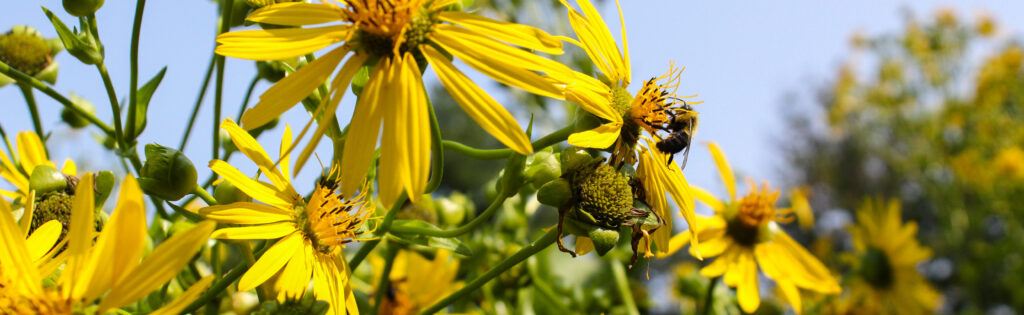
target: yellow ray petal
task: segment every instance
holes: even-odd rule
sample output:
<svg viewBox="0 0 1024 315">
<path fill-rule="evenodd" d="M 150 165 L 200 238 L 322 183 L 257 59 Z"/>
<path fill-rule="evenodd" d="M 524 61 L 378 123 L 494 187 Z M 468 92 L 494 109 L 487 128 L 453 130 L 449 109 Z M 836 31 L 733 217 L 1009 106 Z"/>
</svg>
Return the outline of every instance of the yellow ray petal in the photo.
<svg viewBox="0 0 1024 315">
<path fill-rule="evenodd" d="M 401 141 L 406 141 L 400 138 L 405 134 L 404 130 L 408 117 L 405 112 L 408 105 L 399 98 L 407 92 L 397 79 L 400 72 L 401 61 L 392 61 L 384 75 L 385 80 L 381 82 L 382 88 L 386 87 L 385 91 L 395 91 L 382 93 L 380 100 L 380 109 L 383 122 L 383 129 L 380 147 L 380 154 L 378 172 L 378 196 L 386 207 L 391 207 L 402 192 L 405 180 L 401 176 L 408 176 L 409 168 L 409 152 L 405 152 L 405 147 L 400 145 Z M 400 126 L 404 127 L 401 131 L 396 130 Z"/>
<path fill-rule="evenodd" d="M 223 228 L 216 230 L 211 236 L 211 238 L 220 239 L 244 240 L 267 239 L 276 239 L 284 236 L 296 231 L 297 228 L 294 222 L 289 221 L 250 226 Z"/>
<path fill-rule="evenodd" d="M 574 250 L 576 254 L 581 256 L 587 254 L 595 249 L 593 242 L 589 237 L 577 236 L 575 240 L 575 246 Z"/>
<path fill-rule="evenodd" d="M 569 144 L 580 147 L 605 149 L 612 146 L 618 138 L 620 134 L 622 123 L 620 122 L 611 122 L 602 125 L 590 130 L 571 134 L 568 139 Z"/>
<path fill-rule="evenodd" d="M 54 166 L 53 163 L 48 160 L 46 153 L 45 148 L 38 135 L 33 132 L 27 131 L 18 133 L 17 138 L 17 144 L 19 157 L 19 161 L 24 169 L 28 174 L 32 173 L 36 166 L 45 165 Z"/>
<path fill-rule="evenodd" d="M 722 180 L 728 191 L 731 200 L 736 200 L 736 190 L 735 177 L 727 160 L 724 154 L 716 142 L 709 142 L 708 147 L 717 166 Z"/>
<path fill-rule="evenodd" d="M 623 42 L 622 46 L 623 50 L 623 55 L 622 59 L 624 64 L 624 73 L 623 71 L 624 79 L 624 86 L 628 86 L 631 80 L 631 69 L 627 35 L 626 30 L 624 18 L 619 0 L 616 0 L 616 5 L 618 10 L 620 22 L 621 31 L 621 35 Z"/>
<path fill-rule="evenodd" d="M 18 166 L 15 165 L 11 158 L 4 153 L 0 151 L 0 175 L 18 189 L 19 192 L 23 193 L 27 193 L 29 189 L 29 184 L 28 179 L 25 174 L 22 174 L 19 170 Z M 16 194 L 11 199 L 18 197 Z"/>
<path fill-rule="evenodd" d="M 714 260 L 708 265 L 704 267 L 700 270 L 701 275 L 707 277 L 712 278 L 720 276 L 725 273 L 730 265 L 730 260 L 734 259 L 738 250 L 729 250 L 724 253 L 720 256 Z"/>
<path fill-rule="evenodd" d="M 667 254 L 672 248 L 671 234 L 673 230 L 672 225 L 673 222 L 671 210 L 668 205 L 664 193 L 665 189 L 660 181 L 657 180 L 657 176 L 652 169 L 653 162 L 648 154 L 641 153 L 639 166 L 636 173 L 641 180 L 644 190 L 649 193 L 646 194 L 646 201 L 651 208 L 664 220 L 664 226 L 655 231 L 651 236 L 655 244 L 657 244 L 656 254 Z M 682 245 L 677 245 L 676 250 Z M 685 240 L 689 243 L 689 237 Z"/>
<path fill-rule="evenodd" d="M 696 199 L 697 200 L 702 202 L 707 205 L 711 208 L 716 212 L 722 212 L 725 208 L 725 204 L 716 197 L 706 190 L 698 186 L 690 186 L 690 190 Z"/>
<path fill-rule="evenodd" d="M 246 20 L 253 22 L 279 25 L 296 26 L 311 25 L 327 23 L 340 20 L 344 17 L 343 12 L 337 6 L 321 3 L 286 2 L 269 5 L 256 10 L 246 16 Z"/>
<path fill-rule="evenodd" d="M 290 209 L 299 196 L 295 195 L 290 196 L 266 186 L 255 180 L 248 177 L 226 162 L 219 160 L 214 160 L 210 162 L 211 170 L 224 178 L 243 192 L 255 199 L 278 208 L 286 209 Z"/>
<path fill-rule="evenodd" d="M 184 292 L 169 303 L 150 313 L 150 315 L 175 315 L 181 313 L 184 309 L 198 298 L 212 283 L 216 279 L 216 275 L 209 275 L 196 282 Z"/>
<path fill-rule="evenodd" d="M 260 96 L 260 100 L 253 108 L 246 110 L 241 119 L 242 125 L 248 130 L 259 127 L 275 119 L 305 98 L 326 80 L 344 57 L 348 54 L 349 49 L 344 46 L 332 50 L 277 82 Z"/>
<path fill-rule="evenodd" d="M 438 19 L 451 23 L 457 24 L 482 35 L 501 40 L 514 45 L 529 49 L 541 51 L 546 53 L 558 55 L 563 53 L 561 42 L 555 37 L 539 29 L 525 25 L 494 20 L 479 15 L 456 11 L 444 11 L 436 15 Z"/>
<path fill-rule="evenodd" d="M 126 305 L 142 298 L 176 276 L 201 248 L 208 239 L 216 224 L 212 221 L 203 221 L 188 230 L 175 234 L 154 249 L 146 259 L 119 282 L 102 301 L 98 308 L 98 313 L 104 313 L 108 310 Z"/>
<path fill-rule="evenodd" d="M 612 36 L 609 28 L 598 11 L 589 0 L 583 0 L 578 2 L 583 12 L 590 27 L 587 31 L 591 33 L 596 40 L 592 41 L 590 45 L 595 45 L 601 52 L 603 56 L 607 61 L 613 72 L 608 73 L 613 81 L 621 81 L 626 77 L 624 59 L 613 36 Z M 573 28 L 578 32 L 580 30 Z"/>
<path fill-rule="evenodd" d="M 0 271 L 7 275 L 18 275 L 11 277 L 13 289 L 28 293 L 34 295 L 42 294 L 41 279 L 30 256 L 24 237 L 20 231 L 17 224 L 14 219 L 7 201 L 0 198 Z"/>
<path fill-rule="evenodd" d="M 90 251 L 95 233 L 94 228 L 94 196 L 92 191 L 94 182 L 92 173 L 86 173 L 81 178 L 72 201 L 72 214 L 67 235 L 68 243 L 66 252 L 68 256 L 68 262 L 61 276 L 61 285 L 63 297 L 74 300 L 79 300 L 82 295 L 72 295 L 72 292 L 83 294 L 84 290 L 75 289 L 80 286 L 88 287 L 92 275 L 84 274 L 84 270 L 89 258 L 88 255 Z M 83 279 L 86 281 L 75 281 Z"/>
<path fill-rule="evenodd" d="M 343 67 L 339 70 L 332 83 L 331 88 L 330 99 L 327 107 L 323 110 L 323 115 L 313 136 L 298 158 L 296 165 L 295 177 L 299 173 L 319 143 L 326 131 L 328 126 L 332 126 L 330 122 L 335 118 L 337 108 L 354 76 L 363 65 L 370 55 L 366 54 L 357 54 L 347 60 Z"/>
<path fill-rule="evenodd" d="M 825 265 L 781 230 L 774 233 L 773 241 L 781 245 L 783 250 L 779 252 L 780 256 L 788 256 L 792 266 L 799 266 L 791 269 L 794 283 L 802 287 L 824 293 L 840 293 L 841 289 Z M 796 281 L 799 279 L 807 279 L 802 283 Z"/>
<path fill-rule="evenodd" d="M 235 224 L 262 224 L 289 221 L 294 221 L 293 213 L 288 211 L 273 207 L 250 202 L 236 202 L 225 205 L 219 205 L 206 207 L 199 210 L 200 215 L 208 219 L 222 223 Z"/>
<path fill-rule="evenodd" d="M 76 175 L 77 173 L 77 167 L 75 163 L 72 159 L 68 158 L 64 160 L 64 163 L 61 172 L 67 175 Z"/>
<path fill-rule="evenodd" d="M 341 41 L 348 37 L 351 29 L 347 24 L 314 28 L 289 28 L 265 30 L 245 30 L 221 34 L 217 38 L 218 45 L 214 51 L 218 54 L 236 58 L 254 60 L 278 60 L 300 56 L 314 52 L 334 43 Z"/>
<path fill-rule="evenodd" d="M 228 132 L 233 142 L 240 151 L 256 164 L 260 170 L 275 186 L 277 191 L 286 193 L 289 195 L 297 195 L 290 183 L 289 178 L 281 173 L 269 156 L 259 143 L 246 131 L 229 119 L 224 119 L 220 127 Z"/>
<path fill-rule="evenodd" d="M 533 71 L 541 71 L 549 74 L 566 73 L 571 71 L 565 66 L 539 56 L 484 38 L 474 35 L 460 32 L 458 27 L 450 26 L 451 31 L 433 32 L 428 36 L 448 52 L 452 54 L 470 66 L 495 80 L 507 85 L 518 87 L 531 93 L 556 99 L 564 99 L 562 93 L 553 83 Z"/>
<path fill-rule="evenodd" d="M 690 192 L 690 187 L 677 164 L 667 162 L 666 154 L 654 149 L 648 149 L 646 153 L 652 158 L 646 161 L 654 163 L 651 168 L 657 179 L 661 182 L 661 186 L 671 195 L 673 201 L 690 227 L 693 246 L 699 245 L 697 231 L 693 197 Z M 644 138 L 649 148 L 654 148 L 655 144 L 650 138 Z M 697 252 L 695 257 L 702 259 L 701 253 Z"/>
<path fill-rule="evenodd" d="M 35 191 L 33 190 L 28 193 L 24 202 L 23 211 L 22 215 L 18 223 L 23 235 L 26 237 L 28 236 L 32 221 L 34 216 L 35 208 L 34 201 L 35 203 Z M 16 196 L 12 198 L 20 197 L 21 196 Z"/>
<path fill-rule="evenodd" d="M 261 256 L 249 269 L 241 278 L 238 283 L 238 291 L 244 291 L 251 290 L 264 282 L 279 271 L 298 251 L 302 250 L 303 241 L 300 233 L 296 232 L 284 237 L 276 243 Z"/>
<path fill-rule="evenodd" d="M 565 95 L 566 99 L 575 103 L 585 110 L 603 119 L 613 122 L 623 122 L 623 117 L 615 109 L 611 107 L 611 99 L 610 88 L 603 84 L 594 85 L 588 84 L 581 84 L 579 80 L 568 84 L 565 90 Z"/>
<path fill-rule="evenodd" d="M 737 286 L 737 298 L 743 311 L 747 313 L 753 313 L 759 308 L 760 302 L 759 290 L 757 280 L 757 266 L 751 251 L 742 251 L 738 258 L 737 268 L 739 268 L 739 277 Z"/>
<path fill-rule="evenodd" d="M 461 107 L 468 114 L 482 127 L 502 143 L 519 153 L 525 155 L 533 153 L 532 145 L 515 118 L 503 107 L 452 65 L 443 55 L 431 46 L 422 46 L 423 53 L 429 63 L 433 65 L 435 70 L 446 89 Z"/>
<path fill-rule="evenodd" d="M 29 250 L 29 257 L 34 261 L 38 261 L 47 253 L 51 250 L 58 239 L 63 226 L 56 220 L 50 220 L 37 228 L 26 240 L 27 246 Z"/>
<path fill-rule="evenodd" d="M 284 132 L 282 136 L 282 140 L 279 149 L 279 160 L 278 164 L 280 169 L 283 176 L 288 177 L 290 173 L 290 166 L 289 162 L 290 158 L 290 149 L 292 145 L 293 138 L 292 137 L 292 130 L 290 125 L 286 124 Z"/>
<path fill-rule="evenodd" d="M 343 150 L 343 158 L 341 162 L 341 168 L 342 180 L 341 184 L 342 194 L 348 196 L 353 196 L 356 190 L 363 185 L 367 172 L 370 168 L 381 127 L 382 107 L 394 105 L 381 103 L 383 86 L 389 69 L 388 58 L 381 58 L 371 75 L 358 100 L 349 126 L 349 130 Z"/>
<path fill-rule="evenodd" d="M 100 233 L 97 239 L 89 259 L 82 272 L 80 277 L 89 277 L 89 280 L 78 279 L 79 282 L 87 282 L 89 287 L 79 286 L 75 288 L 74 296 L 81 296 L 87 301 L 92 301 L 98 298 L 109 289 L 114 286 L 137 266 L 145 248 L 146 228 L 147 223 L 141 190 L 133 176 L 128 175 L 122 184 L 117 205 L 108 222 Z"/>
<path fill-rule="evenodd" d="M 352 296 L 351 290 L 348 284 L 347 268 L 343 260 L 333 254 L 320 254 L 314 255 L 315 259 L 313 266 L 314 292 L 318 299 L 326 300 L 331 306 L 327 314 L 346 315 L 346 308 L 352 310 L 346 302 L 346 296 Z M 345 308 L 335 306 L 347 305 Z"/>
<path fill-rule="evenodd" d="M 385 84 L 398 92 L 386 94 L 382 100 L 383 104 L 394 104 L 384 108 L 384 128 L 381 146 L 381 165 L 379 169 L 379 196 L 386 206 L 392 206 L 404 189 L 412 202 L 416 202 L 423 193 L 429 173 L 430 161 L 430 132 L 428 110 L 418 67 L 411 53 L 406 53 L 402 59 L 392 64 L 389 75 L 389 80 Z"/>
<path fill-rule="evenodd" d="M 291 256 L 278 278 L 275 286 L 278 292 L 278 300 L 282 301 L 289 297 L 292 298 L 300 297 L 304 294 L 309 283 L 313 272 L 309 255 L 316 251 L 307 241 L 304 241 L 302 246 Z"/>
</svg>

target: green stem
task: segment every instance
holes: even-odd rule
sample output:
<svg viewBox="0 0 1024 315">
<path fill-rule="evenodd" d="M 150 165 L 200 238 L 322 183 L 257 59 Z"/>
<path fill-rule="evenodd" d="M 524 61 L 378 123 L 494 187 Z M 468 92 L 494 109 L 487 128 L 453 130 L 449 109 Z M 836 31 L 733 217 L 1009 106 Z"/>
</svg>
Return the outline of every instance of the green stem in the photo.
<svg viewBox="0 0 1024 315">
<path fill-rule="evenodd" d="M 493 200 L 486 210 L 469 222 L 461 226 L 447 230 L 442 230 L 430 228 L 426 228 L 411 226 L 396 226 L 391 229 L 393 233 L 416 234 L 438 237 L 443 237 L 447 238 L 454 237 L 467 233 L 476 227 L 490 219 L 507 199 L 511 197 L 515 193 L 500 191 L 495 200 Z"/>
<path fill-rule="evenodd" d="M 106 134 L 110 136 L 115 135 L 115 130 L 91 113 L 82 108 L 48 86 L 43 82 L 20 71 L 11 67 L 0 60 L 0 73 L 12 78 L 22 84 L 26 84 L 42 92 L 83 117 L 102 130 Z"/>
<path fill-rule="evenodd" d="M 621 296 L 627 310 L 630 315 L 640 315 L 638 310 L 628 283 L 628 279 L 626 275 L 624 267 L 619 262 L 612 262 L 611 265 L 612 271 L 617 289 Z"/>
<path fill-rule="evenodd" d="M 434 314 L 451 304 L 456 300 L 462 298 L 478 289 L 483 285 L 514 266 L 551 245 L 557 240 L 557 230 L 551 229 L 540 238 L 531 244 L 524 247 L 519 251 L 502 261 L 493 268 L 489 270 L 479 277 L 469 282 L 465 286 L 449 295 L 428 308 L 420 312 L 420 314 Z"/>
<path fill-rule="evenodd" d="M 350 270 L 354 271 L 368 255 L 381 241 L 380 239 L 376 239 L 369 241 L 363 243 L 363 244 L 357 252 L 348 263 Z"/>
<path fill-rule="evenodd" d="M 430 120 L 431 132 L 431 150 L 433 151 L 432 162 L 432 170 L 425 192 L 429 194 L 435 191 L 439 188 L 443 177 L 444 161 L 444 154 L 442 146 L 442 137 L 437 117 L 429 97 L 425 97 L 427 102 Z"/>
<path fill-rule="evenodd" d="M 146 0 L 137 0 L 136 8 L 133 25 L 130 48 L 130 77 L 129 102 L 126 134 L 134 140 L 138 135 L 135 134 L 135 117 L 137 110 L 138 69 L 138 50 L 141 27 Z"/>
<path fill-rule="evenodd" d="M 216 55 L 212 55 L 200 90 L 190 116 L 189 121 L 183 134 L 181 142 L 178 148 L 179 151 L 183 151 L 187 143 L 194 124 L 197 117 L 198 111 L 200 108 L 211 79 L 216 62 Z"/>
<path fill-rule="evenodd" d="M 23 85 L 19 85 L 20 89 L 23 94 L 32 118 L 34 128 L 36 133 L 42 138 L 46 136 L 43 130 L 39 113 L 36 101 L 33 92 L 30 87 Z"/>
<path fill-rule="evenodd" d="M 252 93 L 255 87 L 260 80 L 260 78 L 258 75 L 253 78 L 246 91 L 243 101 L 240 106 L 237 114 L 235 120 L 239 121 L 247 108 L 247 104 L 249 103 Z"/>
<path fill-rule="evenodd" d="M 193 194 L 199 197 L 200 198 L 209 205 L 216 205 L 218 204 L 217 200 L 210 195 L 207 191 L 198 185 L 196 185 L 193 190 Z"/>
<path fill-rule="evenodd" d="M 118 103 L 116 93 L 105 64 L 102 62 L 96 65 L 104 84 L 111 107 L 115 130 L 115 138 L 116 142 L 119 146 L 120 150 L 125 150 L 129 149 L 125 145 L 123 133 L 123 127 L 121 119 L 120 105 Z"/>
<path fill-rule="evenodd" d="M 702 314 L 707 315 L 712 313 L 713 306 L 714 292 L 716 286 L 719 281 L 719 277 L 715 277 L 710 279 L 706 293 L 705 298 Z"/>
<path fill-rule="evenodd" d="M 482 149 L 474 148 L 452 140 L 443 140 L 442 142 L 444 149 L 454 151 L 473 158 L 489 160 L 506 158 L 515 152 L 511 149 L 507 148 L 503 149 Z M 552 145 L 566 140 L 575 130 L 574 126 L 570 125 L 556 131 L 531 143 L 534 151 L 538 151 Z"/>
<path fill-rule="evenodd" d="M 213 139 L 212 150 L 212 159 L 219 159 L 220 153 L 220 137 L 219 137 L 223 89 L 225 64 L 225 57 L 220 54 L 215 57 L 217 65 L 215 92 L 213 120 L 212 135 Z M 221 6 L 223 13 L 221 19 L 221 23 L 220 34 L 229 31 L 233 5 L 233 0 L 221 0 Z"/>
<path fill-rule="evenodd" d="M 370 314 L 378 314 L 383 300 L 384 293 L 389 290 L 390 282 L 389 276 L 393 267 L 394 259 L 397 254 L 397 249 L 392 246 L 388 246 L 384 254 L 385 262 L 376 290 L 374 300 L 375 300 L 374 307 L 374 311 Z"/>
<path fill-rule="evenodd" d="M 193 313 L 198 309 L 214 300 L 217 296 L 225 291 L 227 287 L 237 280 L 248 270 L 247 266 L 237 266 L 227 273 L 219 280 L 210 286 L 203 295 L 202 295 L 186 307 L 180 314 L 186 314 Z"/>
</svg>

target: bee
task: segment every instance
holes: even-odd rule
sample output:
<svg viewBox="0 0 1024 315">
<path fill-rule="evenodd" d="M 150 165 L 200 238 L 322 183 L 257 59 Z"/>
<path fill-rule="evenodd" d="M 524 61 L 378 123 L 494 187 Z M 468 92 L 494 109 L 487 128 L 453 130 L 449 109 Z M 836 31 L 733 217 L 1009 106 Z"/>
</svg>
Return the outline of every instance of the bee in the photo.
<svg viewBox="0 0 1024 315">
<path fill-rule="evenodd" d="M 671 164 L 675 155 L 683 150 L 684 158 L 681 168 L 685 168 L 688 159 L 688 155 L 694 131 L 696 130 L 698 122 L 698 114 L 690 105 L 683 101 L 683 106 L 676 108 L 667 107 L 662 109 L 669 118 L 667 123 L 661 126 L 655 126 L 655 128 L 668 132 L 668 136 L 656 143 L 656 148 L 660 151 L 671 155 L 667 163 Z"/>
</svg>

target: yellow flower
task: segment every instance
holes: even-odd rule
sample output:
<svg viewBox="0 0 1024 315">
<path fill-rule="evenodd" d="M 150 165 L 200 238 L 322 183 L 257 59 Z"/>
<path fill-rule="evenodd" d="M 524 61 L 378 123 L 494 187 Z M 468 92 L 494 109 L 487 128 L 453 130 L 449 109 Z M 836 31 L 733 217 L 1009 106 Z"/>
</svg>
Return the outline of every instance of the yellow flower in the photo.
<svg viewBox="0 0 1024 315">
<path fill-rule="evenodd" d="M 354 75 L 365 64 L 373 67 L 355 109 L 348 129 L 341 167 L 343 195 L 350 195 L 358 189 L 371 165 L 382 124 L 383 129 L 380 147 L 379 197 L 389 207 L 404 190 L 414 203 L 424 192 L 430 168 L 430 112 L 417 57 L 430 63 L 448 92 L 473 119 L 498 140 L 521 154 L 529 154 L 533 151 L 530 141 L 512 115 L 453 65 L 446 54 L 450 54 L 475 69 L 503 84 L 519 87 L 534 94 L 562 99 L 562 93 L 549 81 L 536 72 L 552 73 L 569 71 L 567 67 L 510 45 L 552 54 L 562 54 L 561 41 L 545 32 L 528 26 L 497 21 L 467 13 L 444 10 L 455 0 L 354 0 L 336 4 L 333 0 L 316 3 L 281 3 L 257 9 L 247 17 L 248 21 L 291 26 L 305 26 L 341 22 L 318 27 L 236 31 L 218 36 L 217 54 L 251 60 L 273 60 L 306 55 L 339 42 L 343 43 L 277 83 L 262 95 L 258 104 L 243 116 L 241 122 L 248 130 L 267 123 L 304 98 L 328 78 L 333 70 L 349 55 L 330 85 L 329 97 L 321 107 L 324 122 L 330 121 Z M 312 140 L 300 156 L 297 165 L 301 167 L 329 125 L 323 122 L 317 129 Z"/>
<path fill-rule="evenodd" d="M 451 252 L 439 248 L 432 259 L 428 259 L 415 252 L 403 251 L 398 252 L 394 259 L 391 272 L 389 276 L 391 294 L 387 294 L 378 308 L 378 314 L 393 314 L 397 315 L 410 314 L 417 314 L 421 310 L 432 305 L 439 300 L 460 287 L 461 283 L 454 282 L 459 266 L 459 261 L 452 258 Z M 373 256 L 370 261 L 373 266 L 375 274 L 374 279 L 380 279 L 380 274 L 384 266 L 384 258 L 377 256 Z"/>
<path fill-rule="evenodd" d="M 281 145 L 280 170 L 255 139 L 228 118 L 221 125 L 229 134 L 236 147 L 253 161 L 272 183 L 267 183 L 249 178 L 227 162 L 219 160 L 211 161 L 210 168 L 240 190 L 265 204 L 250 202 L 239 202 L 202 208 L 199 212 L 204 217 L 221 223 L 243 225 L 239 227 L 222 228 L 214 232 L 213 238 L 239 240 L 280 239 L 265 252 L 241 278 L 238 285 L 239 292 L 251 290 L 280 272 L 276 285 L 279 300 L 303 295 L 312 277 L 314 281 L 314 293 L 318 299 L 329 301 L 332 314 L 358 313 L 349 282 L 349 271 L 340 249 L 347 243 L 356 240 L 358 230 L 375 208 L 365 200 L 366 189 L 349 199 L 337 192 L 337 175 L 334 169 L 318 183 L 308 203 L 295 190 L 289 180 L 289 157 L 287 153 L 292 137 L 290 128 L 286 128 Z"/>
<path fill-rule="evenodd" d="M 0 151 L 0 175 L 15 187 L 17 191 L 7 191 L 0 188 L 0 195 L 13 199 L 20 199 L 24 202 L 29 194 L 29 177 L 34 169 L 40 165 L 44 165 L 55 167 L 55 164 L 48 159 L 44 145 L 36 133 L 29 131 L 24 131 L 17 134 L 17 152 L 11 152 L 11 157 Z M 75 163 L 70 159 L 66 159 L 62 168 L 61 172 L 67 175 L 76 175 L 77 169 Z M 9 149 L 11 148 L 9 143 L 5 143 Z M 14 159 L 15 155 L 18 159 Z"/>
<path fill-rule="evenodd" d="M 729 200 L 723 202 L 702 189 L 692 186 L 696 198 L 714 209 L 715 215 L 711 217 L 698 217 L 696 232 L 703 242 L 694 247 L 707 257 L 717 257 L 713 262 L 701 270 L 702 275 L 709 277 L 723 276 L 724 284 L 737 288 L 737 295 L 741 309 L 749 314 L 756 311 L 760 304 L 759 288 L 757 281 L 757 271 L 759 267 L 766 276 L 774 281 L 797 313 L 801 313 L 801 300 L 797 287 L 830 294 L 840 293 L 841 289 L 826 267 L 816 258 L 783 231 L 775 221 L 793 221 L 792 209 L 775 209 L 778 191 L 772 190 L 765 183 L 759 190 L 751 179 L 751 192 L 740 199 L 736 198 L 735 178 L 724 155 L 716 144 L 710 142 L 709 147 L 729 194 Z M 688 243 L 691 235 L 687 233 L 681 233 L 670 240 L 669 253 L 674 253 Z"/>
<path fill-rule="evenodd" d="M 858 224 L 850 229 L 857 258 L 852 259 L 854 274 L 849 283 L 849 294 L 838 303 L 860 312 L 878 314 L 923 314 L 935 311 L 941 298 L 924 277 L 918 273 L 917 264 L 933 256 L 929 249 L 921 246 L 916 239 L 917 227 L 915 222 L 902 223 L 900 206 L 898 200 L 891 200 L 887 203 L 881 199 L 866 200 L 856 213 Z"/>
<path fill-rule="evenodd" d="M 18 275 L 11 278 L 2 278 L 4 284 L 0 292 L 0 313 L 44 313 L 68 314 L 79 312 L 101 300 L 95 311 L 99 314 L 127 305 L 144 297 L 176 276 L 207 240 L 214 227 L 213 222 L 203 222 L 188 230 L 174 235 L 155 248 L 146 259 L 141 261 L 146 241 L 146 220 L 142 192 L 134 178 L 129 175 L 122 184 L 117 205 L 109 221 L 97 236 L 94 229 L 93 175 L 88 173 L 81 178 L 72 205 L 73 211 L 66 250 L 55 259 L 37 267 L 32 261 L 39 249 L 31 247 L 37 245 L 26 241 L 17 231 L 21 231 L 7 208 L 6 202 L 0 201 L 0 269 L 0 275 Z M 198 282 L 183 295 L 156 312 L 165 314 L 179 312 L 210 284 L 212 277 Z M 66 264 L 56 285 L 45 287 L 42 282 L 66 260 Z M 45 233 L 54 234 L 60 228 L 51 228 Z"/>
<path fill-rule="evenodd" d="M 695 114 L 695 112 L 683 110 L 679 105 L 685 105 L 681 97 L 674 93 L 679 84 L 680 71 L 671 66 L 669 71 L 659 77 L 646 81 L 634 98 L 627 90 L 631 78 L 628 45 L 621 8 L 619 10 L 623 41 L 622 53 L 603 19 L 589 0 L 579 0 L 579 6 L 586 15 L 577 11 L 566 2 L 561 1 L 569 10 L 568 14 L 572 26 L 580 41 L 574 43 L 583 48 L 597 68 L 608 78 L 604 81 L 576 72 L 571 72 L 568 76 L 558 73 L 549 76 L 554 80 L 563 84 L 566 99 L 576 103 L 585 110 L 607 122 L 591 130 L 572 134 L 568 139 L 569 144 L 580 147 L 603 149 L 614 147 L 610 161 L 612 165 L 633 164 L 639 155 L 638 175 L 647 194 L 645 200 L 664 220 L 665 224 L 650 236 L 656 244 L 667 244 L 672 232 L 672 216 L 663 192 L 668 192 L 692 230 L 695 223 L 693 198 L 689 190 L 689 186 L 678 165 L 669 162 L 672 156 L 657 149 L 656 142 L 662 140 L 656 131 L 671 119 L 668 112 Z M 644 137 L 646 145 L 638 145 L 641 130 L 646 130 L 651 137 Z M 668 246 L 658 246 L 658 253 L 664 253 Z M 693 240 L 698 241 L 694 233 Z"/>
</svg>

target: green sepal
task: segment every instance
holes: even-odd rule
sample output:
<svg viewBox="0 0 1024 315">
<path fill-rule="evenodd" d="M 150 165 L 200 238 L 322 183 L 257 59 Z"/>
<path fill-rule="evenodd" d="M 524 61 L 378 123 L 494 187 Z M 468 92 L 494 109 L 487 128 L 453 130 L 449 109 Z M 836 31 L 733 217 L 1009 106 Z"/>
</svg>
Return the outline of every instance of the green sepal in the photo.
<svg viewBox="0 0 1024 315">
<path fill-rule="evenodd" d="M 68 189 L 68 181 L 64 174 L 52 166 L 46 165 L 38 165 L 32 172 L 30 176 L 29 186 L 30 190 L 35 190 L 37 197 L 50 192 L 61 191 Z"/>
<path fill-rule="evenodd" d="M 560 207 L 571 199 L 572 194 L 569 182 L 563 178 L 557 178 L 548 182 L 539 188 L 537 192 L 537 200 L 543 204 L 554 207 Z"/>
<path fill-rule="evenodd" d="M 595 226 L 587 232 L 589 238 L 590 237 L 594 245 L 595 251 L 601 256 L 602 256 L 617 245 L 620 235 L 619 230 L 611 230 Z"/>
<path fill-rule="evenodd" d="M 135 125 L 134 133 L 126 135 L 127 138 L 134 140 L 145 129 L 147 122 L 147 112 L 149 103 L 155 91 L 161 82 L 168 68 L 165 66 L 152 78 L 140 88 L 138 90 L 136 96 L 136 108 L 134 121 Z"/>
<path fill-rule="evenodd" d="M 70 29 L 58 18 L 50 11 L 44 7 L 42 8 L 54 27 L 64 46 L 70 54 L 74 56 L 82 62 L 89 65 L 93 65 L 101 63 L 104 57 L 102 51 L 91 42 L 86 40 L 88 36 L 84 34 L 80 35 Z"/>
<path fill-rule="evenodd" d="M 446 238 L 407 233 L 398 233 L 394 232 L 395 229 L 410 228 L 440 230 L 437 226 L 421 220 L 400 220 L 393 220 L 392 227 L 392 232 L 389 234 L 396 240 L 403 243 L 430 247 L 449 250 L 460 255 L 468 257 L 473 255 L 472 251 L 457 238 Z"/>
<path fill-rule="evenodd" d="M 101 207 L 110 196 L 116 181 L 115 175 L 110 171 L 101 171 L 96 174 L 94 181 L 95 190 L 94 205 L 96 208 Z"/>
</svg>

